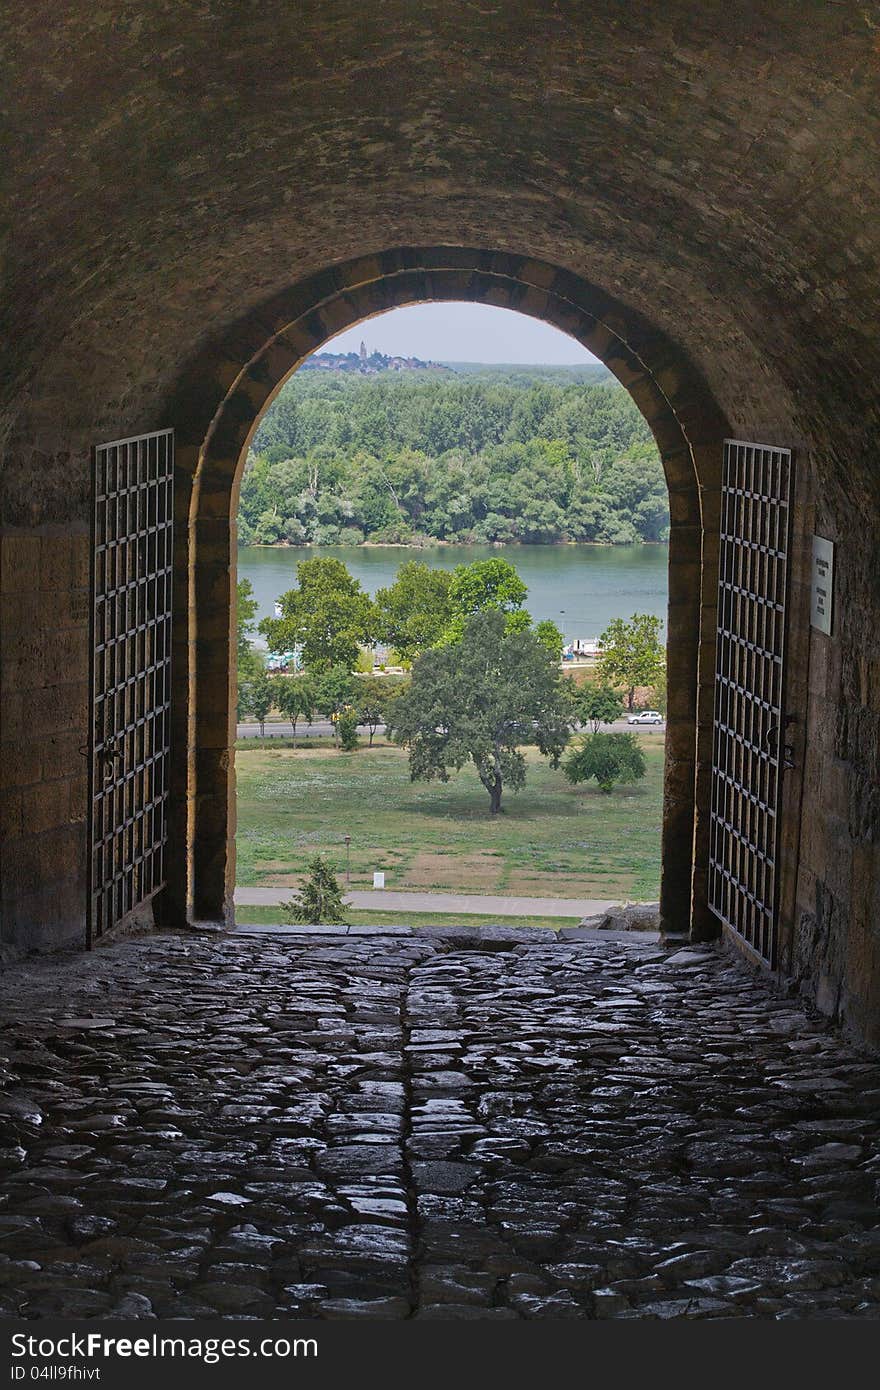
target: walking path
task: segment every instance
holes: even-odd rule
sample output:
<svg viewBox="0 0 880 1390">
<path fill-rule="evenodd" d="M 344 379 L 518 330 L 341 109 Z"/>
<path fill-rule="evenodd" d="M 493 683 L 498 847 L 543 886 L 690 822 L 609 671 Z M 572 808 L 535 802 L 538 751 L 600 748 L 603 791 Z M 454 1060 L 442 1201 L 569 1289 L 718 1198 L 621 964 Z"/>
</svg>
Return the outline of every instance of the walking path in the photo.
<svg viewBox="0 0 880 1390">
<path fill-rule="evenodd" d="M 877 1319 L 880 1312 L 877 1176 L 880 1159 L 880 1062 L 847 1045 L 827 1024 L 716 948 L 666 950 L 640 940 L 563 942 L 547 931 L 540 943 L 461 949 L 427 938 L 160 935 L 111 943 L 92 953 L 25 962 L 7 970 L 0 1022 L 0 1130 L 0 1318 L 151 1318 L 608 1319 Z"/>
<path fill-rule="evenodd" d="M 345 895 L 345 900 L 352 909 L 401 913 L 474 914 L 505 917 L 513 916 L 580 917 L 602 913 L 619 904 L 611 900 L 605 900 L 434 893 L 390 890 L 350 890 Z M 237 887 L 234 899 L 236 907 L 277 905 L 290 900 L 296 889 L 269 887 Z"/>
</svg>

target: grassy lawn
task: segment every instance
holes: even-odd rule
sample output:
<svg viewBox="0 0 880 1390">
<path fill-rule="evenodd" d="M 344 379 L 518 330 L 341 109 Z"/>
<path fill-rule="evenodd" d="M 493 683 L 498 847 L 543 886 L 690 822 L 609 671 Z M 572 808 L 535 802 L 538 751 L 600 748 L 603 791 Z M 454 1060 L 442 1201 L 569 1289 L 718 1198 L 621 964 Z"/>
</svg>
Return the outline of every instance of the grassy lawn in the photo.
<svg viewBox="0 0 880 1390">
<path fill-rule="evenodd" d="M 534 750 L 527 750 L 527 785 L 519 794 L 504 793 L 503 813 L 493 819 L 488 812 L 488 797 L 471 765 L 453 775 L 449 783 L 410 783 L 406 752 L 385 742 L 344 755 L 331 748 L 301 749 L 241 741 L 236 756 L 238 795 L 237 880 L 240 885 L 293 886 L 315 850 L 326 851 L 341 872 L 345 867 L 344 834 L 351 834 L 351 887 L 371 888 L 374 868 L 386 871 L 386 888 L 497 894 L 645 900 L 657 898 L 659 888 L 663 734 L 639 732 L 649 770 L 643 782 L 604 794 L 594 785 L 573 787 Z"/>
<path fill-rule="evenodd" d="M 529 926 L 556 930 L 561 927 L 578 925 L 579 917 L 504 917 L 475 914 L 397 913 L 352 909 L 347 915 L 351 926 L 398 925 L 418 928 L 425 926 L 481 926 L 486 925 L 510 927 Z M 278 907 L 260 906 L 240 906 L 236 912 L 236 920 L 241 925 L 276 925 L 283 921 L 282 910 Z"/>
</svg>

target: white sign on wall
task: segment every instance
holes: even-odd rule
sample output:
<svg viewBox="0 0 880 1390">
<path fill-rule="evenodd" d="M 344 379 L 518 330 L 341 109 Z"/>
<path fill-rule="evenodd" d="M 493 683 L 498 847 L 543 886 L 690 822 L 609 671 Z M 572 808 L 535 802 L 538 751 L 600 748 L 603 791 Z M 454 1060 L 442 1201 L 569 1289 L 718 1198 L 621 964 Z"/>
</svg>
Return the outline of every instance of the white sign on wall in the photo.
<svg viewBox="0 0 880 1390">
<path fill-rule="evenodd" d="M 832 629 L 834 547 L 832 542 L 814 534 L 812 549 L 811 625 L 830 636 Z"/>
</svg>

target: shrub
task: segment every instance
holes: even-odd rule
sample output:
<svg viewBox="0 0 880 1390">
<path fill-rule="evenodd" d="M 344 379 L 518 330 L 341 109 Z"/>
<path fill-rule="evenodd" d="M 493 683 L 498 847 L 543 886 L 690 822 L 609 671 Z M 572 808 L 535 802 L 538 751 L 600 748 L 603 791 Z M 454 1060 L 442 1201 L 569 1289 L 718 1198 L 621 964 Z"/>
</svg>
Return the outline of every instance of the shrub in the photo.
<svg viewBox="0 0 880 1390">
<path fill-rule="evenodd" d="M 340 744 L 342 751 L 353 751 L 359 747 L 359 741 L 357 732 L 358 724 L 358 715 L 355 709 L 345 709 L 339 716 L 337 723 L 337 730 Z"/>
<path fill-rule="evenodd" d="M 644 777 L 646 769 L 644 755 L 637 738 L 632 733 L 613 733 L 595 732 L 582 740 L 572 751 L 563 764 L 563 771 L 568 780 L 573 783 L 585 782 L 594 777 L 603 792 L 611 792 L 616 783 L 632 783 Z"/>
</svg>

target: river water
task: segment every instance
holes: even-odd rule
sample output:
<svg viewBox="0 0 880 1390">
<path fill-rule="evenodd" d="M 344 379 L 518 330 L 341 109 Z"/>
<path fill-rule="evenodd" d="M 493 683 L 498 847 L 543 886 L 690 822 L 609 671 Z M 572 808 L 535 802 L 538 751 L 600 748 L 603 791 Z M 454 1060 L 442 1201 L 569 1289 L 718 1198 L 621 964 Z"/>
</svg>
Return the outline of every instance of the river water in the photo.
<svg viewBox="0 0 880 1390">
<path fill-rule="evenodd" d="M 530 590 L 525 604 L 535 620 L 553 619 L 568 639 L 597 637 L 613 617 L 629 617 L 636 612 L 658 615 L 666 624 L 668 548 L 664 545 L 612 546 L 574 544 L 564 545 L 465 546 L 455 545 L 419 549 L 388 546 L 250 547 L 238 549 L 238 577 L 250 579 L 259 605 L 259 617 L 272 616 L 275 599 L 296 584 L 296 563 L 315 554 L 340 558 L 369 594 L 391 583 L 402 562 L 413 558 L 447 569 L 479 559 L 502 556 L 513 564 Z"/>
</svg>

